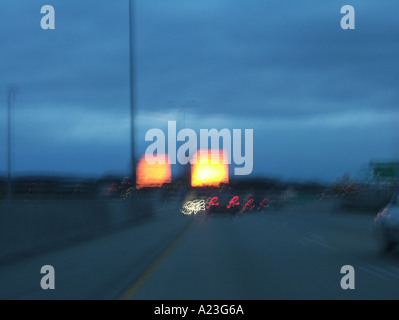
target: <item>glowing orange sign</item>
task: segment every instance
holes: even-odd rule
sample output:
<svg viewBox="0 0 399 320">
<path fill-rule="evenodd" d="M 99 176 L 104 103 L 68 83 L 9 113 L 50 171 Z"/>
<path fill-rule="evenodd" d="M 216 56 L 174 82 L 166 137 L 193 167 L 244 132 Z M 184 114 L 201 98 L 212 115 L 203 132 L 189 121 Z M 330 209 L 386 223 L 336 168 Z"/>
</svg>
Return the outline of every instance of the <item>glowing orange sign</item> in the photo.
<svg viewBox="0 0 399 320">
<path fill-rule="evenodd" d="M 145 187 L 161 187 L 165 183 L 171 183 L 171 168 L 167 161 L 167 155 L 157 155 L 158 158 L 165 157 L 164 164 L 157 163 L 153 164 L 148 163 L 143 155 L 137 166 L 137 176 L 136 180 L 137 188 L 138 189 Z"/>
<path fill-rule="evenodd" d="M 212 150 L 200 150 L 193 156 L 196 157 L 196 164 L 192 164 L 191 177 L 191 184 L 193 187 L 204 186 L 214 186 L 218 187 L 223 183 L 228 183 L 229 179 L 227 157 L 222 150 L 217 150 L 215 155 L 212 154 Z"/>
</svg>

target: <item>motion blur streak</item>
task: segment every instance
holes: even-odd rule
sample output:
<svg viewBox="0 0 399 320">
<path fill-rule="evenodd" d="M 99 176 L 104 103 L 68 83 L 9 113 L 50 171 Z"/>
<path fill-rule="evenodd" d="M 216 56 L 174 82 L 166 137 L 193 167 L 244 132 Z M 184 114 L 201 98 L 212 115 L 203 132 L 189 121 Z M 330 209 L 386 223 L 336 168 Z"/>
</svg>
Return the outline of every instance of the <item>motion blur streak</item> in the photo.
<svg viewBox="0 0 399 320">
<path fill-rule="evenodd" d="M 385 207 L 380 213 L 379 211 L 377 215 L 374 219 L 375 223 L 381 216 L 383 216 L 387 218 L 391 217 L 390 216 L 390 214 L 386 215 L 387 211 L 387 210 Z"/>
<path fill-rule="evenodd" d="M 183 207 L 181 211 L 183 214 L 188 215 L 194 214 L 194 215 L 201 211 L 205 211 L 205 200 L 203 199 L 198 199 L 200 200 L 186 201 L 183 205 Z"/>
<path fill-rule="evenodd" d="M 191 185 L 194 187 L 210 186 L 214 186 L 219 187 L 223 183 L 228 183 L 229 179 L 227 157 L 226 155 L 221 149 L 216 157 L 210 150 L 200 150 L 193 156 L 197 158 L 196 164 L 192 164 Z"/>
<path fill-rule="evenodd" d="M 164 164 L 157 163 L 153 164 L 148 164 L 144 155 L 140 160 L 137 166 L 137 189 L 145 187 L 161 187 L 165 183 L 171 183 L 171 168 L 169 164 L 166 163 L 167 155 L 159 155 L 156 157 L 165 157 Z"/>
</svg>

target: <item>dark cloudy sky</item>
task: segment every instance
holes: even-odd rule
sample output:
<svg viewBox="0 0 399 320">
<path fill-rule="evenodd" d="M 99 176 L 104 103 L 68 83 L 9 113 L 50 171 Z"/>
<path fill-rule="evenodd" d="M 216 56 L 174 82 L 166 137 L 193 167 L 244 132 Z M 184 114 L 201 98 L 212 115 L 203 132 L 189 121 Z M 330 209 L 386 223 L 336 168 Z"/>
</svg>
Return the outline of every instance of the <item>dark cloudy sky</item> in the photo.
<svg viewBox="0 0 399 320">
<path fill-rule="evenodd" d="M 354 176 L 371 160 L 398 158 L 399 128 L 399 2 L 395 0 L 374 1 L 298 0 L 135 0 L 136 134 L 137 154 L 143 153 L 148 143 L 144 141 L 145 132 L 152 128 L 166 128 L 167 120 L 177 120 L 179 128 L 244 128 L 254 129 L 254 175 L 301 179 L 333 180 L 347 172 Z M 0 0 L 0 171 L 6 171 L 6 117 L 7 85 L 16 84 L 19 89 L 14 112 L 14 172 L 52 172 L 98 174 L 110 172 L 129 172 L 129 82 L 128 1 L 50 0 Z M 44 31 L 40 27 L 40 7 L 46 4 L 54 5 L 56 12 L 56 29 Z M 340 26 L 340 7 L 346 4 L 354 5 L 356 12 L 356 29 L 344 31 Z"/>
</svg>

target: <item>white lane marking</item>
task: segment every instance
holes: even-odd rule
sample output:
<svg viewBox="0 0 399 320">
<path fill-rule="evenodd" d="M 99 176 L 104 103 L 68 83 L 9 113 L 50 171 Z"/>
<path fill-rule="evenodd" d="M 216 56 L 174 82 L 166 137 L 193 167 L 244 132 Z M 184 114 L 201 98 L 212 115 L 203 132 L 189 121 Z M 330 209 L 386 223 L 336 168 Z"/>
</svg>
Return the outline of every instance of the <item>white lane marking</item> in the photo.
<svg viewBox="0 0 399 320">
<path fill-rule="evenodd" d="M 302 244 L 305 245 L 304 243 L 300 242 L 301 240 L 305 242 L 306 243 L 313 243 L 318 245 L 324 248 L 334 251 L 338 251 L 338 249 L 327 244 L 324 237 L 321 236 L 317 234 L 314 233 L 310 236 L 312 237 L 302 237 L 302 239 L 297 241 Z"/>
<path fill-rule="evenodd" d="M 359 266 L 359 269 L 363 270 L 363 271 L 372 275 L 378 278 L 382 279 L 387 280 L 387 278 L 378 273 L 371 270 L 365 267 L 361 266 Z"/>
<path fill-rule="evenodd" d="M 298 243 L 304 246 L 308 246 L 308 243 L 304 241 L 300 240 L 296 240 Z"/>
<path fill-rule="evenodd" d="M 364 266 L 359 266 L 359 270 L 360 269 L 381 279 L 388 280 L 394 280 L 399 281 L 399 269 L 395 267 L 391 266 L 390 266 L 386 268 L 370 264 L 368 264 Z"/>
<path fill-rule="evenodd" d="M 379 267 L 374 265 L 369 265 L 369 267 L 381 273 L 386 275 L 391 278 L 393 278 L 397 280 L 399 280 L 399 274 L 396 272 L 391 272 L 384 268 Z"/>
<path fill-rule="evenodd" d="M 399 268 L 391 266 L 389 267 L 392 271 L 393 270 L 394 273 L 399 275 Z"/>
</svg>

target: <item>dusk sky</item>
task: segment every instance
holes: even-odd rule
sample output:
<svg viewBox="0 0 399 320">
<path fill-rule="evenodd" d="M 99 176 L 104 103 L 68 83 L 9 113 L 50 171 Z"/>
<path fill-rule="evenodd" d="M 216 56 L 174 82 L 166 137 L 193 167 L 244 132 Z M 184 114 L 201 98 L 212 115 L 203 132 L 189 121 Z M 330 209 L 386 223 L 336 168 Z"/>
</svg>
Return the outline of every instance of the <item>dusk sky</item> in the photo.
<svg viewBox="0 0 399 320">
<path fill-rule="evenodd" d="M 140 156 L 149 144 L 144 139 L 146 131 L 152 128 L 166 129 L 168 120 L 175 120 L 179 129 L 250 129 L 254 129 L 254 164 L 252 176 L 263 176 L 290 179 L 332 181 L 348 173 L 355 178 L 370 160 L 399 159 L 399 36 L 398 1 L 274 0 L 203 0 L 199 1 L 175 0 L 135 0 L 135 35 L 136 151 Z M 14 172 L 60 173 L 100 175 L 113 172 L 129 173 L 129 26 L 128 1 L 22 0 L 1 0 L 0 6 L 0 173 L 6 173 L 6 123 L 7 87 L 12 84 L 18 86 L 13 122 Z M 341 30 L 341 7 L 347 4 L 354 6 L 356 13 L 356 30 Z M 42 30 L 40 9 L 45 3 L 55 7 L 55 30 Z"/>
</svg>

